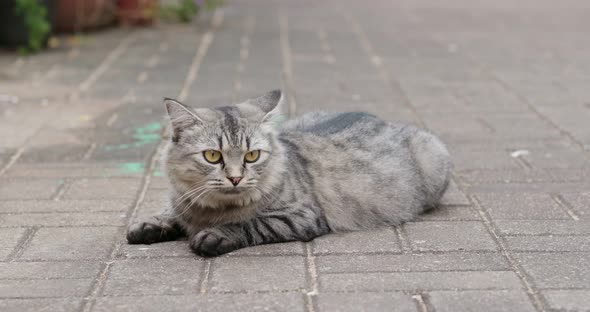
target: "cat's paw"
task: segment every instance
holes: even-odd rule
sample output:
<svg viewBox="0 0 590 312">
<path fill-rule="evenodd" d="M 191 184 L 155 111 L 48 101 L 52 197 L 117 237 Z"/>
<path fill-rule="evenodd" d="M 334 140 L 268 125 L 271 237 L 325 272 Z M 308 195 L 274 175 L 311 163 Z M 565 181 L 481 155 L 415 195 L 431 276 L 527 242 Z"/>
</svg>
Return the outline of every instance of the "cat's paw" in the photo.
<svg viewBox="0 0 590 312">
<path fill-rule="evenodd" d="M 179 231 L 171 224 L 157 217 L 153 217 L 148 219 L 133 223 L 129 227 L 127 233 L 127 240 L 129 244 L 149 244 L 166 241 L 174 240 L 180 235 Z"/>
<path fill-rule="evenodd" d="M 193 237 L 190 241 L 190 247 L 197 255 L 205 257 L 212 257 L 227 253 L 240 248 L 239 244 L 233 241 L 220 232 L 213 229 L 206 229 L 201 231 Z"/>
</svg>

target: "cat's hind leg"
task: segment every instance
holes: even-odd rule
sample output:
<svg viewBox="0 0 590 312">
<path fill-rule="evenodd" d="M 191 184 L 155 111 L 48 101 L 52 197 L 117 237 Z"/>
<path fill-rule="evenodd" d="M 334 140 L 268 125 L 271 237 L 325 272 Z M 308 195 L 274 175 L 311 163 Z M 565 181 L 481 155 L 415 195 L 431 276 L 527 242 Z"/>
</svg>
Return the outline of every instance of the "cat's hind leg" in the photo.
<svg viewBox="0 0 590 312">
<path fill-rule="evenodd" d="M 127 232 L 127 239 L 129 244 L 149 244 L 175 240 L 184 234 L 183 233 L 179 225 L 172 219 L 164 215 L 156 215 L 136 222 L 130 225 Z"/>
</svg>

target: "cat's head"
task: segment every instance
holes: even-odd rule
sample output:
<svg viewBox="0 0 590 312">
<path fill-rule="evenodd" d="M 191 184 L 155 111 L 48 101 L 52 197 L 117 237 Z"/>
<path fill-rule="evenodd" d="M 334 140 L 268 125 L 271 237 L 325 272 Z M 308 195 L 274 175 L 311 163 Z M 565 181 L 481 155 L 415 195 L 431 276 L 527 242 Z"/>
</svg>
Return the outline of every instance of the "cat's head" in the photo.
<svg viewBox="0 0 590 312">
<path fill-rule="evenodd" d="M 272 195 L 273 188 L 277 185 L 284 170 L 282 150 L 276 139 L 276 123 L 280 117 L 280 109 L 283 96 L 280 90 L 275 90 L 255 99 L 251 99 L 239 104 L 220 107 L 191 109 L 174 100 L 165 99 L 166 108 L 171 121 L 172 135 L 165 156 L 164 165 L 172 186 L 179 195 L 204 207 L 217 208 L 246 205 Z"/>
</svg>

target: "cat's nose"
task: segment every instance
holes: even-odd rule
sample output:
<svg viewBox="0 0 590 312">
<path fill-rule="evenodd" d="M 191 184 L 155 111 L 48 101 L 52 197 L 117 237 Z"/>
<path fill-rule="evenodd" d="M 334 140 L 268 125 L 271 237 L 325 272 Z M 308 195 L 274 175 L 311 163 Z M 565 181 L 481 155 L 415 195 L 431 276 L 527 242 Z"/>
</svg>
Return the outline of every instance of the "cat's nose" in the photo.
<svg viewBox="0 0 590 312">
<path fill-rule="evenodd" d="M 243 177 L 228 177 L 228 178 L 233 185 L 236 186 L 238 185 L 242 178 Z"/>
</svg>

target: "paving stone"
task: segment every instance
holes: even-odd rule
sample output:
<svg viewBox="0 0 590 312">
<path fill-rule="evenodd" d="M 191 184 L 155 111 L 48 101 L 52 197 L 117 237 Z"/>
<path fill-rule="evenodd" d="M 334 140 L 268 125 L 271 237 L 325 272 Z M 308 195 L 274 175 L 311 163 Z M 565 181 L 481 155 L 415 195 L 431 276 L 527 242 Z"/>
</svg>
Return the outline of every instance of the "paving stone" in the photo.
<svg viewBox="0 0 590 312">
<path fill-rule="evenodd" d="M 532 278 L 535 284 L 539 288 L 590 288 L 590 268 L 587 264 L 590 259 L 590 253 L 573 253 L 516 253 L 515 256 L 522 265 L 524 269 Z"/>
<path fill-rule="evenodd" d="M 64 227 L 62 228 L 42 228 L 37 231 L 19 259 L 28 260 L 70 260 L 93 259 L 100 259 L 106 257 L 110 251 L 112 245 L 116 235 L 119 235 L 119 228 L 115 227 Z"/>
<path fill-rule="evenodd" d="M 436 208 L 431 210 L 430 210 L 423 214 L 418 217 L 418 220 L 429 221 L 476 221 L 481 219 L 478 214 L 472 207 L 466 206 L 440 206 Z"/>
<path fill-rule="evenodd" d="M 132 200 L 62 200 L 58 201 L 50 200 L 13 200 L 11 201 L 0 201 L 0 213 L 47 213 L 70 212 L 125 212 L 131 204 Z"/>
<path fill-rule="evenodd" d="M 354 253 L 387 252 L 392 253 L 401 252 L 401 250 L 395 230 L 391 228 L 386 228 L 370 231 L 362 231 L 347 233 L 330 234 L 317 238 L 313 240 L 313 250 L 315 254 L 338 253 Z"/>
<path fill-rule="evenodd" d="M 50 297 L 80 297 L 84 296 L 88 293 L 93 280 L 91 279 L 51 279 L 47 280 L 0 280 L 0 298 L 14 298 L 33 297 L 37 298 Z"/>
<path fill-rule="evenodd" d="M 19 241 L 23 236 L 26 232 L 26 228 L 13 228 L 9 229 L 0 229 L 0 260 L 5 260 L 11 253 L 17 245 Z"/>
<path fill-rule="evenodd" d="M 387 293 L 332 293 L 320 294 L 317 300 L 320 311 L 389 311 L 394 307 L 395 311 L 410 312 L 418 311 L 414 302 L 411 296 L 407 294 L 395 292 Z"/>
<path fill-rule="evenodd" d="M 196 257 L 196 255 L 190 250 L 189 245 L 186 239 L 177 241 L 167 242 L 148 245 L 137 245 L 123 244 L 118 252 L 117 257 L 124 258 L 150 258 L 173 257 Z"/>
<path fill-rule="evenodd" d="M 542 294 L 551 309 L 563 311 L 583 311 L 588 310 L 588 298 L 590 298 L 590 290 L 585 289 L 575 290 L 548 290 L 542 291 Z"/>
<path fill-rule="evenodd" d="M 201 271 L 204 263 L 196 257 L 192 258 L 173 258 L 151 259 L 134 259 L 117 261 L 113 263 L 110 269 L 103 293 L 104 296 L 141 295 L 168 295 L 191 294 L 199 293 Z"/>
<path fill-rule="evenodd" d="M 246 311 L 306 311 L 302 294 L 297 292 L 293 293 L 251 294 L 219 294 L 197 295 L 153 296 L 128 296 L 106 297 L 99 298 L 96 303 L 93 310 L 98 312 L 103 311 L 108 312 L 112 311 L 147 312 L 152 311 L 157 312 L 174 307 L 174 311 L 233 311 L 237 312 Z"/>
<path fill-rule="evenodd" d="M 106 212 L 84 213 L 76 213 L 72 212 L 64 213 L 57 213 L 52 213 L 17 214 L 0 214 L 0 227 L 20 227 L 43 226 L 101 226 L 105 225 L 120 226 L 125 225 L 125 214 L 120 212 Z"/>
<path fill-rule="evenodd" d="M 132 199 L 136 197 L 138 188 L 140 183 L 140 179 L 132 179 L 110 178 L 108 179 L 83 179 L 74 181 L 64 195 L 64 199 Z"/>
<path fill-rule="evenodd" d="M 521 167 L 513 157 L 511 157 L 509 151 L 484 151 L 462 150 L 454 150 L 452 153 L 454 163 L 457 171 L 471 170 L 476 169 L 520 169 Z"/>
<path fill-rule="evenodd" d="M 472 272 L 409 272 L 387 273 L 353 273 L 323 274 L 319 276 L 320 285 L 322 290 L 327 292 L 336 291 L 359 291 L 424 290 L 444 290 L 467 289 L 520 289 L 522 285 L 516 274 L 510 271 L 476 271 Z"/>
<path fill-rule="evenodd" d="M 464 251 L 487 250 L 496 250 L 497 246 L 483 224 L 481 222 L 465 221 L 456 221 L 452 222 L 438 221 L 433 222 L 428 222 L 408 223 L 404 225 L 404 229 L 407 234 L 413 250 L 420 251 Z"/>
<path fill-rule="evenodd" d="M 95 278 L 100 268 L 100 264 L 97 262 L 77 261 L 75 262 L 20 262 L 0 263 L 0 279 L 74 279 Z"/>
<path fill-rule="evenodd" d="M 293 256 L 282 256 L 280 257 L 226 257 L 215 259 L 212 265 L 211 270 L 210 291 L 214 292 L 273 291 L 297 290 L 305 287 L 305 275 L 304 258 Z"/>
<path fill-rule="evenodd" d="M 590 251 L 590 236 L 507 236 L 505 238 L 508 244 L 508 248 L 515 251 L 552 251 L 556 252 L 581 251 Z"/>
<path fill-rule="evenodd" d="M 431 303 L 437 311 L 443 312 L 448 311 L 474 311 L 509 312 L 514 311 L 516 307 L 520 311 L 536 311 L 525 292 L 521 290 L 466 290 L 462 291 L 439 291 L 429 292 L 428 295 Z"/>
<path fill-rule="evenodd" d="M 493 271 L 508 270 L 509 268 L 500 254 L 492 253 L 456 253 L 434 254 L 418 253 L 416 254 L 388 255 L 325 255 L 316 257 L 316 264 L 317 268 L 320 273 L 363 272 L 410 272 L 451 271 L 482 271 L 489 270 Z"/>
<path fill-rule="evenodd" d="M 534 151 L 530 151 L 528 155 L 524 155 L 523 158 L 534 167 L 539 168 L 579 168 L 590 167 L 590 160 L 584 151 L 561 150 L 547 150 L 543 151 L 535 150 Z"/>
<path fill-rule="evenodd" d="M 228 254 L 228 256 L 273 256 L 304 255 L 306 254 L 305 247 L 304 243 L 300 242 L 288 242 L 286 243 L 282 243 L 261 245 L 240 249 L 235 251 Z"/>
<path fill-rule="evenodd" d="M 78 298 L 51 298 L 49 299 L 0 299 L 0 310 L 8 312 L 62 312 L 77 311 L 82 303 L 82 299 Z"/>
<path fill-rule="evenodd" d="M 506 194 L 497 193 L 495 194 L 478 194 L 477 197 L 481 202 L 482 206 L 487 210 L 493 219 L 521 219 L 525 220 L 544 219 L 568 219 L 570 218 L 564 210 L 547 194 L 510 193 Z"/>
<path fill-rule="evenodd" d="M 49 179 L 38 179 L 34 180 L 24 179 L 13 179 L 9 180 L 0 180 L 0 201 L 4 200 L 23 199 L 49 199 L 56 192 L 58 188 L 63 182 L 63 180 Z"/>
<path fill-rule="evenodd" d="M 141 177 L 144 173 L 140 170 L 129 170 L 129 163 L 122 163 L 119 159 L 116 163 L 111 162 L 101 163 L 97 162 L 57 163 L 31 164 L 23 164 L 17 163 L 7 172 L 7 176 L 12 177 L 41 178 L 86 178 L 94 177 L 98 178 L 119 177 Z M 141 169 L 141 165 L 135 164 L 131 166 L 137 166 Z"/>
<path fill-rule="evenodd" d="M 588 222 L 568 220 L 499 220 L 494 222 L 502 235 L 590 235 L 590 223 Z"/>
</svg>

